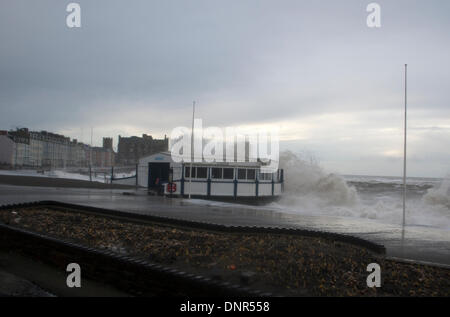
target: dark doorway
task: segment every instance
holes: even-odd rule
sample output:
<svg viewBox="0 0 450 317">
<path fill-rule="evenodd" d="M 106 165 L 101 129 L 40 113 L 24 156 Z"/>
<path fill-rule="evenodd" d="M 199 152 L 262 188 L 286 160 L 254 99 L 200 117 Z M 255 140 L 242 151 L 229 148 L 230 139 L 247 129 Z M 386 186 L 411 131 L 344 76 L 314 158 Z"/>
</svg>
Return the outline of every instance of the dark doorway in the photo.
<svg viewBox="0 0 450 317">
<path fill-rule="evenodd" d="M 169 175 L 170 163 L 149 163 L 148 187 L 150 189 L 158 189 L 160 188 L 162 183 L 167 183 L 169 180 Z"/>
</svg>

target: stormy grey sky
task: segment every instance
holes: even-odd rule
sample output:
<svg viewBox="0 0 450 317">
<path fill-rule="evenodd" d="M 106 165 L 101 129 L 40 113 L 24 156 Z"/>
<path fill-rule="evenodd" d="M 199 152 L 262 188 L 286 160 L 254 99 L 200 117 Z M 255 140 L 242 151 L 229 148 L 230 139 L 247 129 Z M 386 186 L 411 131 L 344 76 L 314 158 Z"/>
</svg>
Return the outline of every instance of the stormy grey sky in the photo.
<svg viewBox="0 0 450 317">
<path fill-rule="evenodd" d="M 90 127 L 94 127 L 94 143 L 100 144 L 102 136 L 113 136 L 117 146 L 117 136 L 151 134 L 160 138 L 178 126 L 190 126 L 192 100 L 198 100 L 197 117 L 202 118 L 204 126 L 280 126 L 282 139 L 281 148 L 313 155 L 326 170 L 345 174 L 398 175 L 402 174 L 403 64 L 409 64 L 409 175 L 443 177 L 450 173 L 450 18 L 450 1 L 414 1 L 375 1 L 381 5 L 381 28 L 368 29 L 366 6 L 373 1 L 238 0 L 77 1 L 81 7 L 81 28 L 66 27 L 66 5 L 72 1 L 44 1 L 2 0 L 0 6 L 0 130 L 20 127 L 57 132 L 89 143 Z"/>
</svg>

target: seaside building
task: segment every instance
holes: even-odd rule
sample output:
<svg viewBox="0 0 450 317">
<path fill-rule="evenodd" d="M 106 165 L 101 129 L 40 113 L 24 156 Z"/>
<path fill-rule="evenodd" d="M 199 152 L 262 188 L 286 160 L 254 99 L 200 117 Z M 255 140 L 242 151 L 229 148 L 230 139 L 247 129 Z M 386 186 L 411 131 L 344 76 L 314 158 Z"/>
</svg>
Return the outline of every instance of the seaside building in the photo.
<svg viewBox="0 0 450 317">
<path fill-rule="evenodd" d="M 112 148 L 112 138 L 109 145 L 107 141 L 107 147 L 92 147 L 65 136 L 45 131 L 30 131 L 26 128 L 21 128 L 14 131 L 0 131 L 0 166 L 7 167 L 55 168 L 76 167 L 88 167 L 91 161 L 93 166 L 98 167 L 108 167 L 113 166 L 115 154 Z"/>
<path fill-rule="evenodd" d="M 137 180 L 130 178 L 118 179 L 113 183 L 132 185 L 136 183 L 137 185 L 167 196 L 192 197 L 204 199 L 233 200 L 252 202 L 272 201 L 278 199 L 284 190 L 284 173 L 282 169 L 277 169 L 272 172 L 264 171 L 263 167 L 269 165 L 258 159 L 251 162 L 247 161 L 223 162 L 197 162 L 193 163 L 185 162 L 179 157 L 174 161 L 171 152 L 161 152 L 141 158 L 139 162 L 139 168 L 137 172 Z"/>
<path fill-rule="evenodd" d="M 13 162 L 14 162 L 16 146 L 14 142 L 11 138 L 8 137 L 7 132 L 8 131 L 0 131 L 0 167 L 3 166 L 12 166 Z"/>
<path fill-rule="evenodd" d="M 92 155 L 92 166 L 97 167 L 109 167 L 114 166 L 115 160 L 114 154 L 115 154 L 111 149 L 102 147 L 91 147 Z"/>
<path fill-rule="evenodd" d="M 118 151 L 117 155 L 118 159 L 118 163 L 122 165 L 133 165 L 138 163 L 140 158 L 156 153 L 161 152 L 168 151 L 168 139 L 165 135 L 163 139 L 154 139 L 151 135 L 143 134 L 142 137 L 133 136 L 129 137 L 121 137 L 119 134 L 118 145 Z"/>
<path fill-rule="evenodd" d="M 112 152 L 113 148 L 113 138 L 109 137 L 104 137 L 103 140 L 103 148 L 106 149 L 110 149 Z"/>
</svg>

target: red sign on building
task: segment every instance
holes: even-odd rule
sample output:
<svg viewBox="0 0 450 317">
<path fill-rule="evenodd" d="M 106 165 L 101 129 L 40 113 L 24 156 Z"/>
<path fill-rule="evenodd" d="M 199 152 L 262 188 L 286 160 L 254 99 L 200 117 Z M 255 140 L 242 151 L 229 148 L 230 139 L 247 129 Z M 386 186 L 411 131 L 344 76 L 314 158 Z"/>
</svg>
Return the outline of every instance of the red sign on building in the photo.
<svg viewBox="0 0 450 317">
<path fill-rule="evenodd" d="M 176 183 L 168 183 L 167 186 L 167 190 L 169 193 L 173 193 L 176 192 Z"/>
</svg>

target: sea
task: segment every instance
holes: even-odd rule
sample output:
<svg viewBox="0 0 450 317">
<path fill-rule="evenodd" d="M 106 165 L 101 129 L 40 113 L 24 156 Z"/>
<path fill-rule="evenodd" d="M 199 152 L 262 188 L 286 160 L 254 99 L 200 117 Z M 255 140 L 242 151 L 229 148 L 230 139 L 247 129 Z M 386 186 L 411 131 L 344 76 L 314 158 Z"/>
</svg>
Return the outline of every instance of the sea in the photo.
<svg viewBox="0 0 450 317">
<path fill-rule="evenodd" d="M 343 217 L 364 218 L 391 224 L 403 224 L 403 178 L 390 176 L 340 175 L 326 172 L 322 167 L 310 161 L 303 160 L 291 152 L 286 152 L 281 155 L 280 163 L 285 170 L 285 192 L 280 201 L 272 205 L 272 207 L 291 213 L 310 215 L 325 215 Z M 434 178 L 407 177 L 406 185 L 406 212 L 405 219 L 406 225 L 430 226 L 450 230 L 450 177 Z"/>
</svg>

